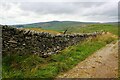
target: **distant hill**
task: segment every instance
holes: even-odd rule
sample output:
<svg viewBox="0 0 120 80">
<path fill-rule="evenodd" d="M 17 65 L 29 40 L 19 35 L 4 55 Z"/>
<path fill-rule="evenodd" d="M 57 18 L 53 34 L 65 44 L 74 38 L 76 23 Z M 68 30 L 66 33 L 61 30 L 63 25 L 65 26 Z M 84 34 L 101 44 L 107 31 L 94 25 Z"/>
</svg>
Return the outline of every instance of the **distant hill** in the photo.
<svg viewBox="0 0 120 80">
<path fill-rule="evenodd" d="M 29 24 L 19 25 L 12 25 L 19 28 L 23 27 L 21 28 L 40 28 L 48 30 L 55 30 L 60 31 L 64 30 L 68 28 L 75 27 L 80 27 L 85 25 L 86 24 L 94 24 L 91 22 L 84 22 L 70 21 L 52 21 L 48 22 L 41 22 Z"/>
</svg>

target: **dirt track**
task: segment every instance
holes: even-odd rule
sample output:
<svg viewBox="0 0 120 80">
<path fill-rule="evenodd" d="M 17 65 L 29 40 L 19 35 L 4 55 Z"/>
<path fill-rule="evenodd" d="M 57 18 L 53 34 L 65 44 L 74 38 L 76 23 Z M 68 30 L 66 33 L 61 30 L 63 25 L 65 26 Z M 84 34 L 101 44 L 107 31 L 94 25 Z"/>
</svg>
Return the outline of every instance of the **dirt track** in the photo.
<svg viewBox="0 0 120 80">
<path fill-rule="evenodd" d="M 61 74 L 56 77 L 59 78 L 117 78 L 118 74 L 118 43 L 112 43 L 105 46 L 105 47 L 101 49 L 94 53 L 83 61 L 81 62 L 76 66 L 72 69 L 67 72 Z"/>
</svg>

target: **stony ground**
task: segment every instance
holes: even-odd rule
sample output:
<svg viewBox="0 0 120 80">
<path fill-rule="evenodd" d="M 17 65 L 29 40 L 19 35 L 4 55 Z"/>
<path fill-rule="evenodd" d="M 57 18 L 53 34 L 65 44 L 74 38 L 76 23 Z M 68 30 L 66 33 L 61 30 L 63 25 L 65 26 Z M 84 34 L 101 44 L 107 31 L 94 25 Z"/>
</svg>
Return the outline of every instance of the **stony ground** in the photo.
<svg viewBox="0 0 120 80">
<path fill-rule="evenodd" d="M 94 53 L 92 53 L 94 54 L 88 57 L 88 58 L 81 62 L 76 66 L 72 69 L 67 72 L 61 74 L 56 77 L 59 78 L 116 78 L 118 74 L 118 43 L 112 43 L 107 45 L 105 45 L 107 46 L 103 48 Z"/>
</svg>

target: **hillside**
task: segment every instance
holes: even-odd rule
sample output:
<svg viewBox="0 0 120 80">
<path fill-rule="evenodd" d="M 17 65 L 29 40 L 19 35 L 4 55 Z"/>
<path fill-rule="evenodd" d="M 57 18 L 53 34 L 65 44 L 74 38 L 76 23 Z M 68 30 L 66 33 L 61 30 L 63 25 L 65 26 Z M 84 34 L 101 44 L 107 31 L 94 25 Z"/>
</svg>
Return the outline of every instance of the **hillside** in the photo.
<svg viewBox="0 0 120 80">
<path fill-rule="evenodd" d="M 89 56 L 106 45 L 112 42 L 117 40 L 117 37 L 112 36 L 114 35 L 118 36 L 118 28 L 116 25 L 106 24 L 88 24 L 84 26 L 86 27 L 72 27 L 72 28 L 68 30 L 67 34 L 53 35 L 48 30 L 36 28 L 23 28 L 24 30 L 21 30 L 21 28 L 7 28 L 7 26 L 4 26 L 2 29 L 3 42 L 2 49 L 3 47 L 2 64 L 2 77 L 5 78 L 54 78 L 61 73 L 68 71 L 74 67 L 79 63 L 82 61 L 83 61 Z M 101 30 L 103 30 L 101 35 L 96 36 L 90 35 L 93 37 L 86 38 L 88 37 L 87 33 L 91 33 L 95 34 L 97 32 L 95 31 L 101 32 Z M 82 33 L 86 33 L 83 35 L 79 35 Z M 54 32 L 54 30 L 49 30 L 53 32 Z M 52 55 L 48 56 L 50 55 L 48 54 L 54 54 Z M 68 34 L 68 33 L 72 33 L 73 34 Z M 76 33 L 80 33 L 80 34 L 76 34 Z M 56 33 L 54 34 L 58 33 L 55 31 Z M 28 30 L 25 29 L 30 29 Z"/>
<path fill-rule="evenodd" d="M 21 27 L 24 28 L 40 28 L 50 30 L 54 30 L 61 31 L 68 28 L 75 27 L 81 27 L 85 25 L 86 24 L 94 24 L 91 22 L 83 22 L 69 21 L 52 21 L 48 22 L 41 22 L 29 24 L 19 25 L 12 25 L 19 28 Z"/>
<path fill-rule="evenodd" d="M 36 29 L 35 28 L 37 29 L 48 30 L 52 31 L 50 30 L 55 31 L 62 33 L 61 32 L 63 33 L 67 28 L 68 31 L 66 32 L 71 33 L 79 33 L 94 32 L 96 30 L 97 31 L 104 30 L 108 31 L 113 29 L 113 27 L 114 25 L 116 28 L 114 28 L 114 29 L 118 28 L 115 26 L 117 26 L 117 22 L 109 22 L 105 23 L 91 22 L 84 22 L 70 21 L 51 21 L 47 22 L 41 22 L 28 24 L 18 25 L 11 25 L 18 28 L 27 28 L 34 29 L 32 28 Z"/>
</svg>

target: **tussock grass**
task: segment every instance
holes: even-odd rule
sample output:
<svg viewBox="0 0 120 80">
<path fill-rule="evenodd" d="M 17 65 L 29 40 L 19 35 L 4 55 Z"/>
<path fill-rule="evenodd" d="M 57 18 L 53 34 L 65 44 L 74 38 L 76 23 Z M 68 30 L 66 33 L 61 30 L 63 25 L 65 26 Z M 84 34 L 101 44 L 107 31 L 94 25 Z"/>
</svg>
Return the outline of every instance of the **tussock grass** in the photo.
<svg viewBox="0 0 120 80">
<path fill-rule="evenodd" d="M 86 40 L 73 46 L 68 47 L 60 52 L 60 53 L 49 56 L 51 57 L 46 58 L 42 58 L 36 55 L 27 55 L 26 53 L 26 56 L 17 55 L 13 55 L 7 56 L 3 58 L 3 70 L 2 75 L 3 73 L 3 78 L 34 78 L 55 78 L 59 73 L 67 71 L 72 68 L 80 62 L 87 58 L 89 56 L 93 53 L 101 48 L 107 44 L 112 43 L 110 42 L 117 40 L 115 39 L 118 39 L 111 34 L 109 33 L 104 35 L 98 36 L 95 38 Z"/>
</svg>

